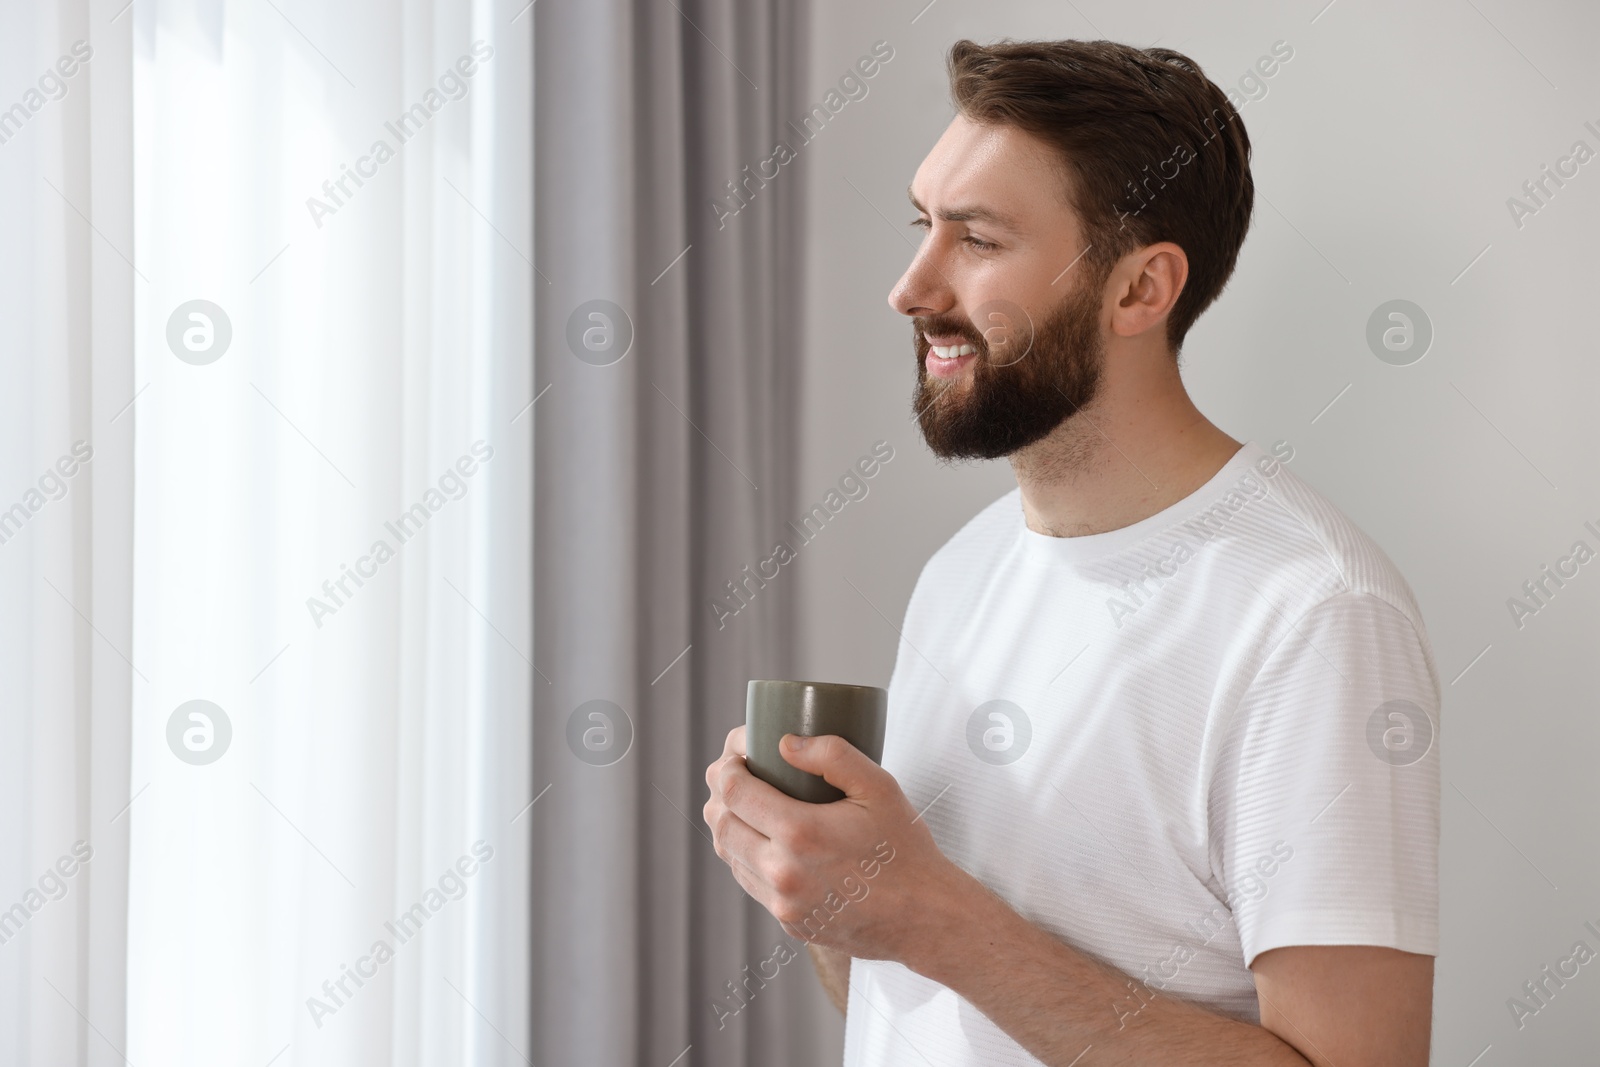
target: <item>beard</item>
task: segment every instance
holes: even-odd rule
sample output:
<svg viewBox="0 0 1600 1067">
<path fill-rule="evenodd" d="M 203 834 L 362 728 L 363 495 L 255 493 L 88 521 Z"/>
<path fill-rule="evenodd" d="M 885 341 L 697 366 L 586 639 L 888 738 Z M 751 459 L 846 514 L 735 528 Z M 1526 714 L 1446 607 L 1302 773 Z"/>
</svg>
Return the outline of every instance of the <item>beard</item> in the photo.
<svg viewBox="0 0 1600 1067">
<path fill-rule="evenodd" d="M 917 373 L 913 404 L 926 444 L 941 459 L 992 459 L 1006 456 L 1041 440 L 1093 400 L 1098 390 L 1105 351 L 1098 320 L 1101 285 L 1086 277 L 1036 329 L 1021 308 L 1002 300 L 980 306 L 975 317 L 986 322 L 982 331 L 969 319 L 952 316 L 913 317 Z M 960 376 L 950 379 L 930 377 L 925 366 L 930 348 L 925 335 L 958 336 L 976 349 L 976 355 Z"/>
</svg>

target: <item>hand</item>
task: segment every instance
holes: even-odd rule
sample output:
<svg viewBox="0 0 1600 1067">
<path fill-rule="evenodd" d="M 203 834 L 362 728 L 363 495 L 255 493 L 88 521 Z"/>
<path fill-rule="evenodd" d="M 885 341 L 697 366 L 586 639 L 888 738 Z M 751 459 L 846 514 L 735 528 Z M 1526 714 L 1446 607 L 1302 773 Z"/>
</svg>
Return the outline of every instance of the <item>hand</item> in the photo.
<svg viewBox="0 0 1600 1067">
<path fill-rule="evenodd" d="M 787 934 L 862 959 L 889 959 L 904 963 L 935 939 L 938 916 L 960 914 L 948 905 L 973 879 L 940 852 L 927 826 L 891 775 L 842 738 L 833 734 L 805 739 L 785 734 L 779 751 L 791 765 L 821 776 L 846 796 L 826 805 L 795 800 L 749 772 L 744 725 L 729 732 L 722 756 L 707 768 L 706 780 L 711 792 L 702 814 L 713 833 L 715 851 L 729 865 L 737 882 L 778 920 Z M 790 749 L 791 740 L 805 742 L 800 751 Z"/>
</svg>

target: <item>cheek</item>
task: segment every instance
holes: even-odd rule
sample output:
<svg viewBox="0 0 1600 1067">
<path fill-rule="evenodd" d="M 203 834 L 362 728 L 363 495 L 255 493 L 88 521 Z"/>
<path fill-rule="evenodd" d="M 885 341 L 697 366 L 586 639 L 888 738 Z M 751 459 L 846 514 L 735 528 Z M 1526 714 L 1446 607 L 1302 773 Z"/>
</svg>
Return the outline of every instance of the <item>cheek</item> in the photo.
<svg viewBox="0 0 1600 1067">
<path fill-rule="evenodd" d="M 1019 351 L 1028 347 L 1034 332 L 1035 314 L 1028 310 L 1034 304 L 1017 300 L 1020 287 L 1000 287 L 986 286 L 972 297 L 972 302 L 964 305 L 974 331 L 981 337 L 985 349 L 997 358 L 1004 359 L 1006 350 Z"/>
</svg>

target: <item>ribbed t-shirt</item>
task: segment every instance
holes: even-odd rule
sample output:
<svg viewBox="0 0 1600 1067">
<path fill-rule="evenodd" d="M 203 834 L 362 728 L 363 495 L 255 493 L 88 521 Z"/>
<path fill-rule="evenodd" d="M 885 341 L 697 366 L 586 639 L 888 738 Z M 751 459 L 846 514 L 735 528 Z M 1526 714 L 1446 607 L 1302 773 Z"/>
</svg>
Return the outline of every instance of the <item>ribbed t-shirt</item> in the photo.
<svg viewBox="0 0 1600 1067">
<path fill-rule="evenodd" d="M 1188 999 L 1235 1019 L 1260 1022 L 1250 964 L 1259 953 L 1280 946 L 1358 944 L 1437 955 L 1440 685 L 1420 612 L 1408 585 L 1380 547 L 1285 465 L 1293 450 L 1246 444 L 1203 487 L 1158 513 L 1122 529 L 1079 537 L 1050 537 L 1027 528 L 1017 488 L 987 506 L 927 561 L 908 605 L 891 683 L 883 759 L 947 856 L 1047 933 L 1130 974 L 1127 996 L 1104 1009 L 1125 1023 L 1154 992 Z M 1039 1062 L 953 990 L 893 962 L 855 959 L 851 965 L 844 1067 L 992 1067 Z"/>
</svg>

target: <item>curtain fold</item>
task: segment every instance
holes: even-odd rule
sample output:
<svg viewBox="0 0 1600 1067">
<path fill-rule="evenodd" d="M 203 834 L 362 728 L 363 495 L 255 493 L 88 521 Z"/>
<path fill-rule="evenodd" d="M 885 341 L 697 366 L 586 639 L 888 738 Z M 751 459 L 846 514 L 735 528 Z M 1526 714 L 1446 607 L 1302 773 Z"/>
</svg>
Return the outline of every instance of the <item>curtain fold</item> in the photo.
<svg viewBox="0 0 1600 1067">
<path fill-rule="evenodd" d="M 535 789 L 548 791 L 533 810 L 534 1062 L 730 1065 L 820 1063 L 812 1014 L 829 1010 L 803 953 L 736 1012 L 728 991 L 773 956 L 782 928 L 740 889 L 714 851 L 700 812 L 708 794 L 702 773 L 743 718 L 747 679 L 791 676 L 795 636 L 793 576 L 751 581 L 745 575 L 789 536 L 797 441 L 802 165 L 774 149 L 797 141 L 807 25 L 805 4 L 606 2 L 536 6 L 535 167 L 536 295 L 535 522 Z"/>
<path fill-rule="evenodd" d="M 0 970 L 0 1062 L 75 1065 L 117 1062 L 126 1040 L 124 1016 L 130 701 L 139 679 L 131 641 L 132 335 L 134 290 L 143 284 L 132 264 L 131 45 L 127 24 L 100 24 L 82 0 L 5 5 L 0 67 L 10 73 L 0 106 L 0 249 L 0 358 L 7 388 L 0 391 L 0 706 Z"/>
</svg>

